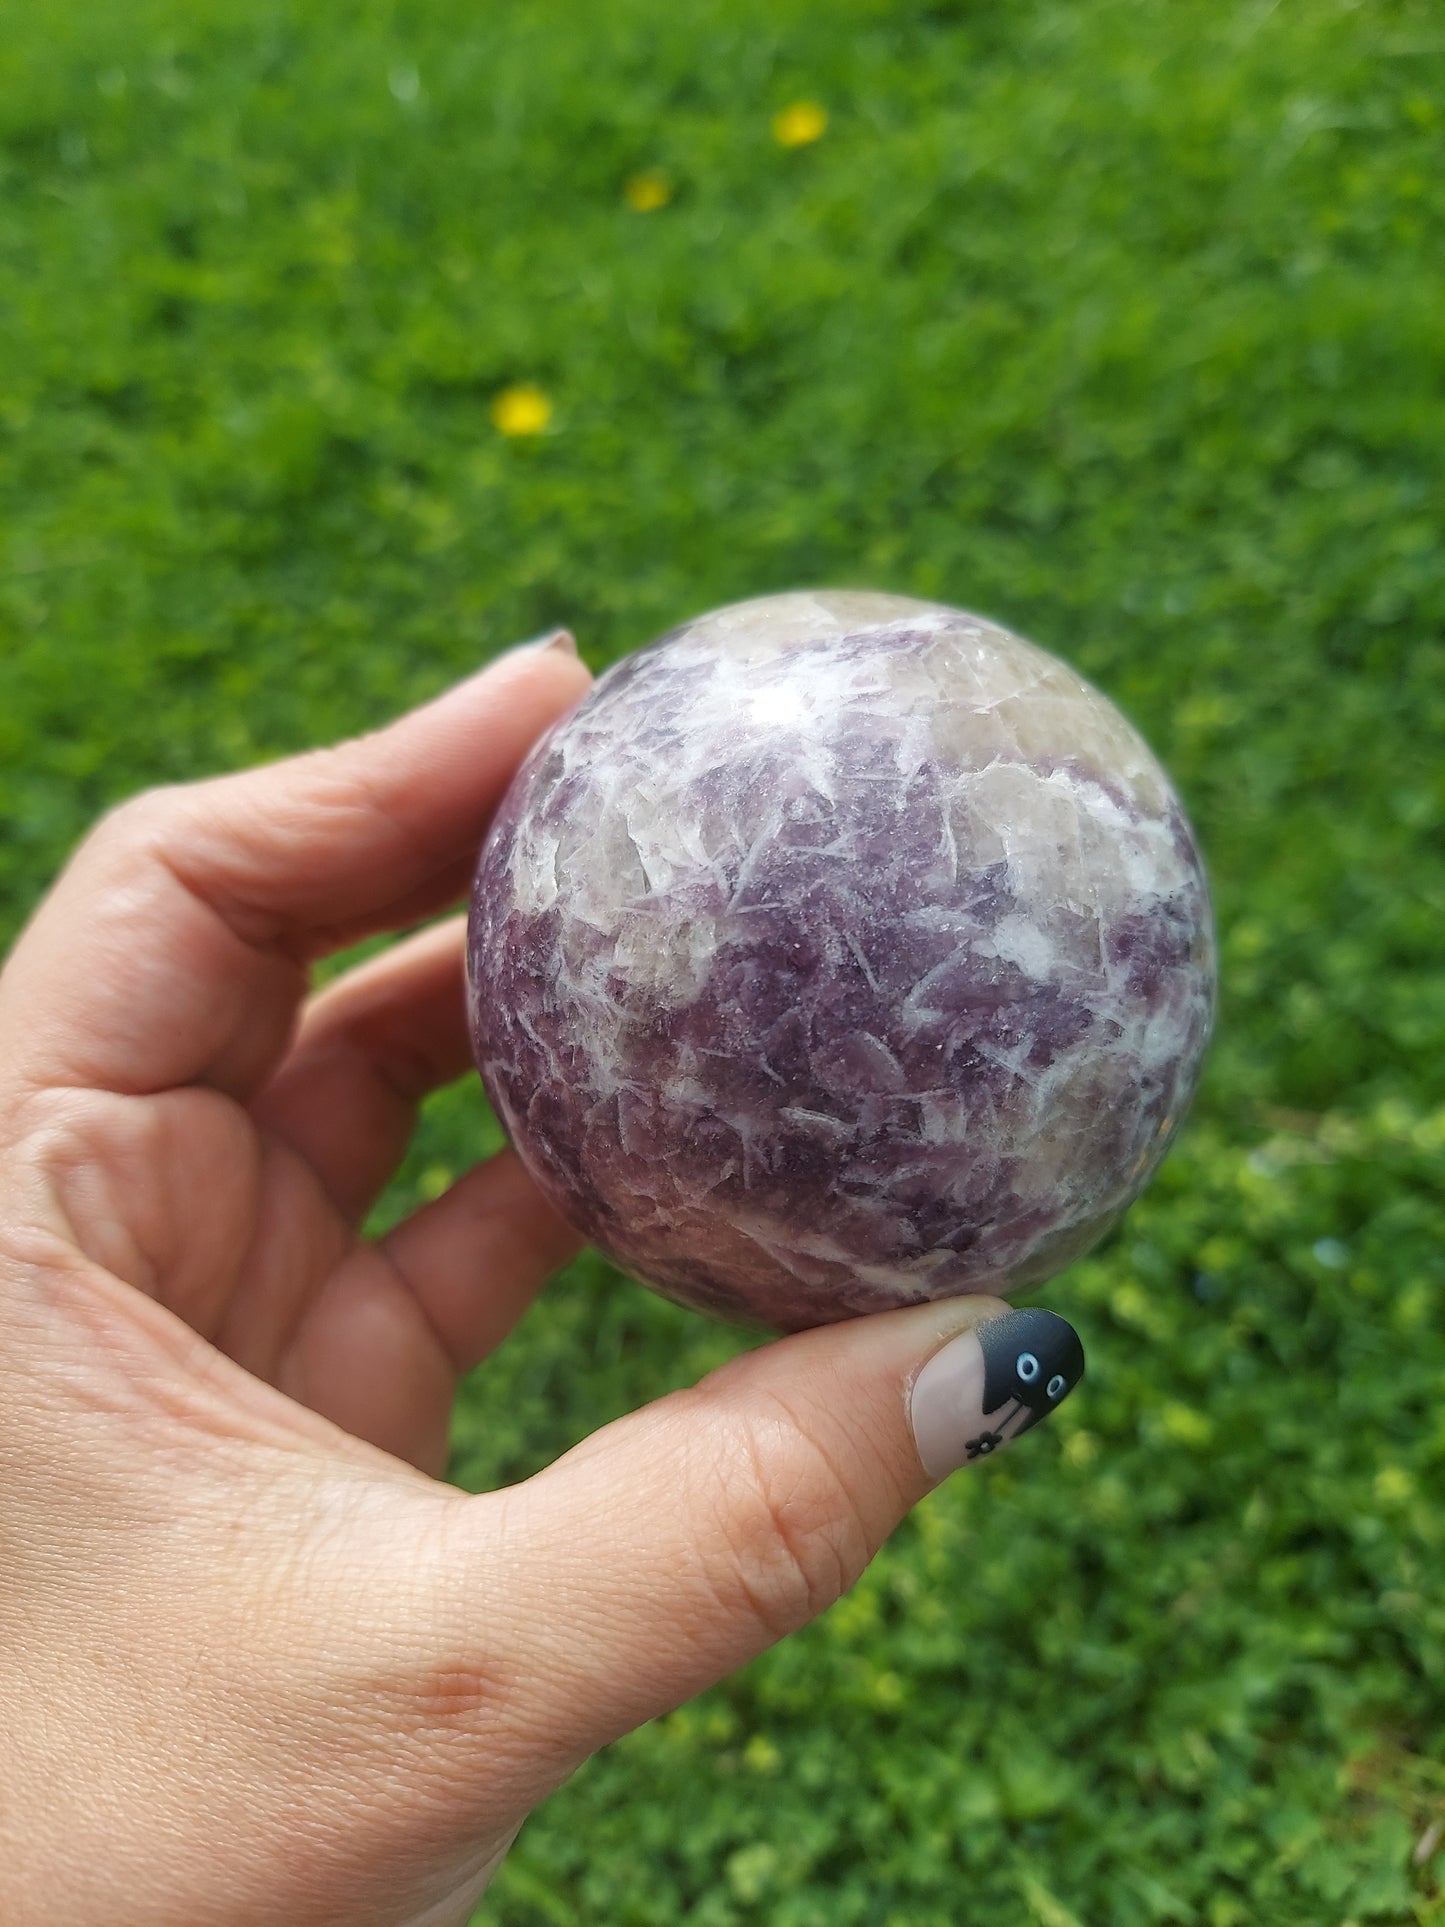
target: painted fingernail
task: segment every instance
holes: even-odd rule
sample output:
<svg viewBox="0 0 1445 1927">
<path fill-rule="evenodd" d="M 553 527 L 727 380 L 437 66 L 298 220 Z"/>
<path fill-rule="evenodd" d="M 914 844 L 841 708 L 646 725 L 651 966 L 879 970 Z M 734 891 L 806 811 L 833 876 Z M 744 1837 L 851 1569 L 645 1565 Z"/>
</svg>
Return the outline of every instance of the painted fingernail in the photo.
<svg viewBox="0 0 1445 1927">
<path fill-rule="evenodd" d="M 1084 1353 L 1077 1331 L 1060 1315 L 1040 1308 L 1024 1308 L 984 1321 L 943 1346 L 921 1369 L 912 1389 L 910 1414 L 920 1458 L 929 1477 L 937 1482 L 963 1465 L 994 1455 L 1049 1415 L 1084 1376 Z"/>
</svg>

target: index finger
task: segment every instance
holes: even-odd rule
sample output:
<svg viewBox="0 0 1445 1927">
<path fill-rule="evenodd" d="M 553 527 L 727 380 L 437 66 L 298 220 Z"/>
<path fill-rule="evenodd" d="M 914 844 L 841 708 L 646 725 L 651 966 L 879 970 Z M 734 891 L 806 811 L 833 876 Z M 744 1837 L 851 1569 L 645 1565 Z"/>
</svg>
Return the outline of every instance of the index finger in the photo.
<svg viewBox="0 0 1445 1927">
<path fill-rule="evenodd" d="M 22 936 L 0 979 L 0 1077 L 21 1090 L 62 1083 L 139 1094 L 197 1081 L 247 1100 L 275 1063 L 290 1033 L 311 960 L 375 932 L 413 924 L 455 901 L 464 892 L 489 817 L 532 742 L 585 693 L 589 678 L 568 636 L 503 657 L 483 672 L 373 734 L 252 771 L 144 794 L 105 818 L 78 851 Z"/>
</svg>

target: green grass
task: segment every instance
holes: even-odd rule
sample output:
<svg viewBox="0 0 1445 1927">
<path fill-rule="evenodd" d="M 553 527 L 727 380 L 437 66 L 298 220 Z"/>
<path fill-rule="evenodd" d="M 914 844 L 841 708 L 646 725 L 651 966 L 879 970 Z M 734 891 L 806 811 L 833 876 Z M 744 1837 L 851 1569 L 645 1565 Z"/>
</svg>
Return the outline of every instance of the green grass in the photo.
<svg viewBox="0 0 1445 1927">
<path fill-rule="evenodd" d="M 729 1684 L 599 1757 L 527 1827 L 479 1922 L 792 1927 L 1284 1927 L 1445 1921 L 1445 1854 L 1415 1868 L 1411 1848 L 1445 1805 L 1445 1205 L 1442 712 L 1445 708 L 1445 24 L 1435 0 L 770 0 L 283 4 L 274 0 L 0 0 L 0 926 L 11 932 L 89 818 L 134 786 L 249 762 L 377 722 L 512 640 L 566 618 L 596 666 L 703 606 L 801 582 L 861 582 L 959 600 L 1070 657 L 1132 713 L 1175 772 L 1214 868 L 1225 970 L 1221 1028 L 1193 1122 L 1158 1183 L 1106 1248 L 1049 1289 L 1089 1344 L 1088 1387 L 1025 1451 L 934 1496 L 833 1614 Z M 458 1477 L 476 1485 L 520 1476 L 614 1413 L 696 1375 L 737 1341 L 583 1262 L 467 1390 L 456 1432 Z M 457 1090 L 435 1103 L 389 1209 L 437 1187 L 488 1139 L 478 1095 Z M 544 436 L 500 437 L 490 404 L 516 381 L 538 382 L 555 404 Z M 799 97 L 828 108 L 825 138 L 788 152 L 770 137 L 771 115 Z M 637 214 L 623 183 L 655 166 L 674 182 L 668 206 Z"/>
</svg>

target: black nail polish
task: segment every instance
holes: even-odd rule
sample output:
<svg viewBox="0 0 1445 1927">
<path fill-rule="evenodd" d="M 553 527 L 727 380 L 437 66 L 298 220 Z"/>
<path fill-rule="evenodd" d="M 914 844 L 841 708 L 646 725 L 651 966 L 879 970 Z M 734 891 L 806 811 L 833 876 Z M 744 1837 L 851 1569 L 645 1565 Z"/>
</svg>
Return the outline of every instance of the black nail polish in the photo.
<svg viewBox="0 0 1445 1927">
<path fill-rule="evenodd" d="M 1017 1437 L 1048 1416 L 1083 1377 L 1085 1365 L 1082 1343 L 1071 1324 L 1057 1313 L 1041 1308 L 1022 1308 L 1000 1318 L 985 1321 L 975 1328 L 984 1357 L 983 1415 L 987 1422 L 984 1437 L 999 1444 Z M 968 1443 L 968 1457 L 978 1456 L 985 1447 L 982 1439 Z"/>
</svg>

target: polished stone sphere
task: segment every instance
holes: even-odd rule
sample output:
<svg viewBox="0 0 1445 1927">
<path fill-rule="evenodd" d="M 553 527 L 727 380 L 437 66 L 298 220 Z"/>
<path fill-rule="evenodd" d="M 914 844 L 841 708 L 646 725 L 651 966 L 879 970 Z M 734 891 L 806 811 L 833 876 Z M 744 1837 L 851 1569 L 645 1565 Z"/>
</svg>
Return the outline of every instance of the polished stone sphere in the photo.
<svg viewBox="0 0 1445 1927">
<path fill-rule="evenodd" d="M 1113 1225 L 1155 1171 L 1189 1104 L 1213 1016 L 1214 950 L 1208 888 L 1191 830 L 1159 765 L 1129 722 L 1067 665 L 991 622 L 946 606 L 874 594 L 818 591 L 765 597 L 702 616 L 625 659 L 534 749 L 493 823 L 477 871 L 469 934 L 470 1007 L 477 1059 L 490 1098 L 523 1161 L 553 1205 L 621 1267 L 672 1298 L 723 1316 L 789 1330 L 946 1295 L 1026 1288 L 1080 1257 Z"/>
</svg>

